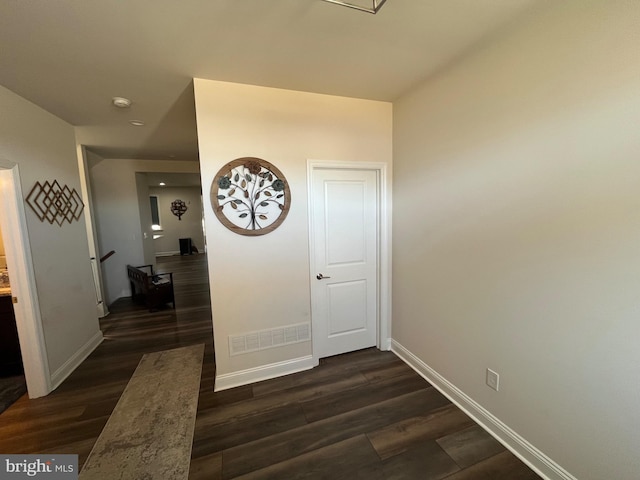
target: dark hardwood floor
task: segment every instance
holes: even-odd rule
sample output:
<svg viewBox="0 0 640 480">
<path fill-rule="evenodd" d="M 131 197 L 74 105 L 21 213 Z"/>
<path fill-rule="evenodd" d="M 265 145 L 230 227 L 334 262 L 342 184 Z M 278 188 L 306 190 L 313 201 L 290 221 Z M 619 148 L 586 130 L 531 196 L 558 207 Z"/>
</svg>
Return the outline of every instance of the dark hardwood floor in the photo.
<svg viewBox="0 0 640 480">
<path fill-rule="evenodd" d="M 144 353 L 203 343 L 206 345 L 202 381 L 204 388 L 212 389 L 214 374 L 212 331 L 206 255 L 158 257 L 158 271 L 173 271 L 176 297 L 176 310 L 169 308 L 151 313 L 143 306 L 132 303 L 130 298 L 120 299 L 110 306 L 111 314 L 100 321 L 105 340 L 56 390 L 46 397 L 30 400 L 25 395 L 0 415 L 0 453 L 79 453 L 79 465 L 83 464 Z"/>
<path fill-rule="evenodd" d="M 392 353 L 370 349 L 325 359 L 313 370 L 216 393 L 212 389 L 215 370 L 213 352 L 210 305 L 205 255 L 165 257 L 158 259 L 158 271 L 174 271 L 176 308 L 151 313 L 123 298 L 111 307 L 112 313 L 101 322 L 106 341 L 54 392 L 43 399 L 29 400 L 24 396 L 0 416 L 0 453 L 78 453 L 82 465 L 144 353 L 200 343 L 206 344 L 192 455 L 190 480 L 243 478 L 250 479 L 364 479 L 531 480 L 540 478 L 485 432 Z"/>
<path fill-rule="evenodd" d="M 217 393 L 201 392 L 193 446 L 190 480 L 219 479 L 315 479 L 500 480 L 531 480 L 540 478 L 392 353 L 369 349 L 321 360 L 320 366 L 312 370 Z"/>
</svg>

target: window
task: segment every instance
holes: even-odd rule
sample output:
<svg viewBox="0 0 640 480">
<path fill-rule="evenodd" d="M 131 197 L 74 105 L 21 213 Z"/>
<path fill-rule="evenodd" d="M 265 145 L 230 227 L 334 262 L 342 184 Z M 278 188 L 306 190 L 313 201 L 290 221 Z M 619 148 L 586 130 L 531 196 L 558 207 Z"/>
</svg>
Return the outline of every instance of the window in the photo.
<svg viewBox="0 0 640 480">
<path fill-rule="evenodd" d="M 160 221 L 160 215 L 158 203 L 158 196 L 150 196 L 150 201 L 151 215 L 152 225 L 151 227 L 153 231 L 161 231 L 162 229 Z"/>
</svg>

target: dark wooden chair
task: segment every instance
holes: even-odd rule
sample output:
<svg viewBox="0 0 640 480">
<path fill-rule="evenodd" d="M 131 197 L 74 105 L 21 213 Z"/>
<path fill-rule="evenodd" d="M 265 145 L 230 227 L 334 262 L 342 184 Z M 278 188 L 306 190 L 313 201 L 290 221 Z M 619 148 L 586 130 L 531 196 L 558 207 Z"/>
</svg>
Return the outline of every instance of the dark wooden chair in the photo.
<svg viewBox="0 0 640 480">
<path fill-rule="evenodd" d="M 150 311 L 157 310 L 170 302 L 175 310 L 175 302 L 172 273 L 155 273 L 153 269 L 153 265 L 146 265 L 135 267 L 127 264 L 128 277 L 131 285 L 132 299 L 138 302 L 144 302 Z"/>
</svg>

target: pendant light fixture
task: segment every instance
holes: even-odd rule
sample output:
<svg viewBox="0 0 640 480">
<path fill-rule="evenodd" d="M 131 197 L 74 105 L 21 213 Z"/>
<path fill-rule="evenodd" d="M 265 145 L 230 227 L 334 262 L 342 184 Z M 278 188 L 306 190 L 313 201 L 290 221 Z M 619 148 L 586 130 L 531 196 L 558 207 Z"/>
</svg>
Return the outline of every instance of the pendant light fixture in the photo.
<svg viewBox="0 0 640 480">
<path fill-rule="evenodd" d="M 369 0 L 371 7 L 356 4 L 339 0 L 323 0 L 326 2 L 344 6 L 361 11 L 373 14 L 376 14 L 384 4 L 387 0 Z M 365 4 L 368 2 L 364 2 Z"/>
</svg>

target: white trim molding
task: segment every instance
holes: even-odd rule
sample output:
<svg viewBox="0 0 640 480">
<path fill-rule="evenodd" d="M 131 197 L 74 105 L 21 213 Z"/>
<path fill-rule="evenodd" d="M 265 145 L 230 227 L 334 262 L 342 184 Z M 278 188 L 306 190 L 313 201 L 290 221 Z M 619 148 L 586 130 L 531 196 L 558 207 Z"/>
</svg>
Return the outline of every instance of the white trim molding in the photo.
<svg viewBox="0 0 640 480">
<path fill-rule="evenodd" d="M 0 212 L 0 222 L 2 228 L 8 266 L 13 273 L 11 280 L 12 295 L 15 300 L 14 309 L 29 398 L 43 397 L 52 391 L 50 372 L 36 285 L 20 180 L 19 167 L 16 163 L 0 158 L 0 196 L 4 205 Z"/>
<path fill-rule="evenodd" d="M 78 144 L 77 150 L 80 186 L 82 198 L 85 205 L 83 212 L 86 228 L 89 253 L 96 292 L 96 306 L 98 318 L 103 318 L 109 314 L 107 306 L 105 302 L 104 284 L 99 252 L 97 231 L 95 223 L 95 209 L 93 204 L 91 187 L 90 170 L 88 163 L 87 151 L 85 146 Z"/>
<path fill-rule="evenodd" d="M 178 250 L 174 250 L 176 251 L 170 251 L 156 252 L 155 255 L 156 257 L 161 256 L 161 257 L 168 256 L 173 256 L 180 255 L 180 251 Z"/>
<path fill-rule="evenodd" d="M 313 171 L 319 169 L 375 170 L 378 174 L 378 184 L 379 201 L 378 205 L 379 217 L 379 256 L 378 261 L 379 265 L 378 280 L 378 315 L 377 347 L 381 350 L 386 351 L 391 349 L 391 336 L 392 302 L 391 297 L 392 269 L 392 182 L 390 165 L 383 162 L 366 162 L 321 160 L 307 159 L 307 168 L 308 220 L 311 223 L 312 213 L 312 191 L 311 187 Z M 310 252 L 313 252 L 313 243 L 312 232 L 309 225 L 309 242 Z M 319 364 L 319 358 L 315 358 L 314 352 L 315 365 Z M 312 329 L 312 346 L 313 344 L 313 327 Z"/>
<path fill-rule="evenodd" d="M 549 480 L 578 480 L 541 451 L 462 391 L 398 342 L 391 339 L 391 349 L 395 354 L 468 415 L 491 435 L 543 478 Z"/>
<path fill-rule="evenodd" d="M 269 379 L 312 369 L 316 364 L 313 363 L 313 357 L 311 355 L 293 359 L 229 373 L 216 376 L 214 390 L 216 392 Z"/>
<path fill-rule="evenodd" d="M 103 341 L 104 340 L 102 332 L 98 330 L 95 335 L 86 342 L 83 346 L 51 375 L 52 390 L 56 389 Z"/>
</svg>

